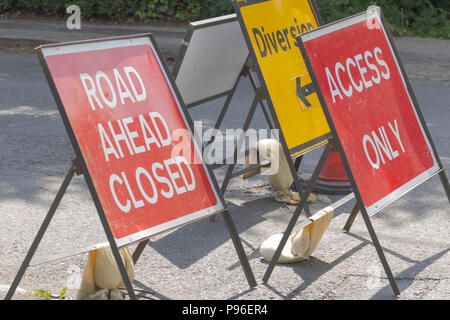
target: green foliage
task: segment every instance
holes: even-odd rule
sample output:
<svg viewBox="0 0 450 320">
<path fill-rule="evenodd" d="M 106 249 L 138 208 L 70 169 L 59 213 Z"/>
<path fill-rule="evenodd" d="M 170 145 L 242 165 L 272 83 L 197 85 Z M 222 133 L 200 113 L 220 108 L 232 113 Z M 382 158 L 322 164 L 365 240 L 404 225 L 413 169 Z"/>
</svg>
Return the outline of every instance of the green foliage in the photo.
<svg viewBox="0 0 450 320">
<path fill-rule="evenodd" d="M 60 293 L 59 297 L 57 298 L 61 300 L 62 299 L 63 299 L 65 294 L 67 290 L 67 287 L 64 287 Z"/>
<path fill-rule="evenodd" d="M 228 14 L 233 12 L 233 9 L 230 0 L 207 0 L 206 3 L 206 8 L 205 15 L 212 17 L 217 16 Z"/>
<path fill-rule="evenodd" d="M 134 19 L 144 22 L 149 20 L 168 21 L 191 21 L 228 14 L 233 12 L 231 0 L 0 0 L 0 13 L 7 11 L 15 11 L 30 12 L 47 16 L 66 15 L 65 8 L 72 4 L 78 5 L 81 10 L 82 18 L 104 18 L 119 22 Z M 445 39 L 450 39 L 450 0 L 316 0 L 322 17 L 326 23 L 363 11 L 371 4 L 380 5 L 392 31 L 398 35 L 409 35 L 433 37 Z"/>
<path fill-rule="evenodd" d="M 328 23 L 365 10 L 371 5 L 376 5 L 380 6 L 392 31 L 398 35 L 410 35 L 439 38 L 444 39 L 450 39 L 450 1 L 446 0 L 380 0 L 317 0 L 320 13 L 325 23 Z"/>
<path fill-rule="evenodd" d="M 48 299 L 46 300 L 51 300 L 51 292 L 47 291 L 49 290 L 42 289 L 38 289 L 30 293 L 32 295 L 38 297 L 42 297 Z"/>
<path fill-rule="evenodd" d="M 78 5 L 80 9 L 83 18 L 100 17 L 112 19 L 114 21 L 121 21 L 132 16 L 149 1 L 146 0 L 0 0 L 0 13 L 3 11 L 14 11 L 31 12 L 45 16 L 66 15 L 66 8 L 70 5 Z"/>
<path fill-rule="evenodd" d="M 172 19 L 180 21 L 199 19 L 217 16 L 232 13 L 231 0 L 162 0 L 146 0 L 147 6 L 137 11 L 136 14 L 139 18 L 139 19 L 144 21 L 148 19 L 173 20 Z"/>
<path fill-rule="evenodd" d="M 179 10 L 180 5 L 183 1 L 173 0 L 172 1 L 166 0 L 149 0 L 144 2 L 144 6 L 139 10 L 135 13 L 139 18 L 140 20 L 145 21 L 149 19 L 170 20 L 174 17 L 178 17 L 179 21 L 180 19 L 185 17 L 184 12 Z"/>
<path fill-rule="evenodd" d="M 2 0 L 4 1 L 0 1 L 0 12 L 8 10 L 12 7 L 12 5 L 14 2 L 14 0 Z"/>
<path fill-rule="evenodd" d="M 232 12 L 231 0 L 125 0 L 0 0 L 0 13 L 6 11 L 17 11 L 32 12 L 46 16 L 65 15 L 65 8 L 70 5 L 78 5 L 81 10 L 82 18 L 98 17 L 111 18 L 115 21 L 123 21 L 133 17 L 137 17 L 142 21 L 153 19 L 165 21 L 182 21 L 199 19 L 221 15 Z"/>
<path fill-rule="evenodd" d="M 48 300 L 55 299 L 63 299 L 67 289 L 67 287 L 64 287 L 57 298 L 49 291 L 45 289 L 38 289 L 28 293 L 29 294 L 33 296 L 40 297 L 44 298 Z"/>
</svg>

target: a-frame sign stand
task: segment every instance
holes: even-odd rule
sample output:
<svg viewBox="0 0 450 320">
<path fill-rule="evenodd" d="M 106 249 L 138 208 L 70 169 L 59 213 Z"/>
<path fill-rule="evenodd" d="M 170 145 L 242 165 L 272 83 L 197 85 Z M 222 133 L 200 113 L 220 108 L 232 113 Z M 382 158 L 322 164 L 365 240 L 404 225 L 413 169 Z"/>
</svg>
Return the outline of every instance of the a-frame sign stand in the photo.
<svg viewBox="0 0 450 320">
<path fill-rule="evenodd" d="M 74 159 L 50 207 L 50 208 L 33 241 L 4 299 L 11 300 L 15 292 L 28 267 L 32 266 L 31 262 L 36 251 L 67 189 L 75 174 L 80 175 L 83 173 L 78 159 Z M 229 212 L 227 210 L 221 213 L 229 232 L 250 288 L 254 288 L 257 284 L 253 274 L 241 242 L 236 228 Z M 120 255 L 118 247 L 114 239 L 106 217 L 99 212 L 100 219 L 118 267 L 130 299 L 135 300 L 136 296 Z M 139 242 L 132 256 L 135 264 L 144 250 L 149 240 L 147 239 Z M 53 259 L 51 258 L 39 263 L 49 262 L 73 255 L 86 252 L 83 250 L 80 252 L 72 253 L 65 256 L 60 256 Z"/>
<path fill-rule="evenodd" d="M 246 64 L 243 68 L 242 72 L 242 76 L 249 78 L 254 94 L 253 99 L 242 128 L 244 133 L 249 129 L 256 110 L 259 103 L 264 115 L 267 123 L 270 129 L 273 129 L 277 127 L 272 119 L 275 119 L 276 115 L 272 112 L 272 118 L 270 116 L 266 109 L 264 102 L 264 93 L 261 87 L 257 86 L 251 72 L 251 66 Z M 243 137 L 237 141 L 237 144 L 233 154 L 233 161 L 229 164 L 220 188 L 222 195 L 224 195 L 231 179 L 239 176 L 247 172 L 268 164 L 266 162 L 261 162 L 235 172 L 233 171 L 236 164 L 239 151 L 244 141 Z M 301 161 L 303 154 L 296 156 L 296 163 L 294 164 L 292 156 L 290 154 L 283 136 L 280 131 L 278 137 L 289 166 L 290 171 L 293 178 L 293 183 L 295 188 L 300 195 L 304 189 L 301 184 L 297 171 Z M 214 128 L 219 129 L 230 102 L 240 78 L 239 78 L 233 90 L 228 97 L 217 120 Z M 206 149 L 211 144 L 214 138 L 205 144 Z M 212 169 L 217 168 L 222 166 L 222 164 L 212 165 Z M 310 217 L 310 212 L 307 204 L 305 209 Z M 210 220 L 214 222 L 215 216 L 211 216 Z M 227 158 L 223 160 L 226 162 Z"/>
<path fill-rule="evenodd" d="M 348 232 L 358 212 L 360 212 L 394 293 L 397 297 L 400 292 L 372 224 L 370 217 L 379 212 L 400 197 L 432 177 L 439 175 L 445 193 L 450 203 L 450 186 L 440 159 L 413 91 L 394 45 L 380 8 L 374 7 L 364 12 L 327 25 L 297 37 L 298 43 L 333 135 L 329 145 L 320 160 L 306 189 L 304 197 L 310 192 L 324 163 L 324 159 L 333 145 L 339 153 L 352 186 L 356 202 L 344 228 Z M 341 70 L 339 63 L 346 57 L 351 60 L 355 50 L 351 45 L 365 43 L 367 48 L 359 48 L 367 58 L 374 55 L 368 50 L 373 50 L 382 71 L 373 64 L 372 85 L 366 85 L 366 93 L 352 95 L 347 92 L 346 96 L 355 100 L 335 99 L 336 91 L 330 90 L 333 74 L 325 72 L 324 63 L 331 65 L 333 70 Z M 264 283 L 268 281 L 282 250 L 296 223 L 302 209 L 300 205 L 288 226 L 263 278 Z M 383 135 L 383 140 L 387 148 L 378 150 L 374 142 L 373 152 L 368 151 L 371 137 L 364 132 L 371 132 L 374 140 L 376 134 L 375 129 Z M 341 88 L 349 89 L 350 80 L 356 85 L 354 78 L 339 84 Z M 388 136 L 384 127 L 376 129 L 381 123 L 386 123 L 390 131 Z M 327 56 L 326 50 L 339 55 Z M 379 96 L 383 96 L 383 103 L 378 103 Z M 348 131 L 348 123 L 352 123 L 352 130 Z M 375 69 L 384 79 L 378 78 Z M 356 62 L 346 62 L 351 65 Z"/>
<path fill-rule="evenodd" d="M 312 216 L 306 200 L 302 198 L 305 189 L 297 172 L 299 166 L 304 155 L 326 145 L 331 135 L 325 119 L 321 113 L 316 112 L 318 103 L 310 99 L 314 94 L 313 86 L 300 76 L 306 75 L 306 67 L 299 71 L 297 66 L 288 65 L 291 60 L 298 60 L 297 48 L 293 45 L 293 35 L 309 30 L 322 23 L 316 7 L 314 1 L 290 1 L 275 0 L 239 1 L 233 0 L 232 3 L 251 54 L 252 58 L 256 63 L 258 76 L 261 87 L 259 96 L 265 99 L 273 121 L 274 128 L 278 130 L 278 138 L 287 161 L 293 181 L 293 186 L 300 196 L 301 200 L 297 207 L 303 206 L 307 217 Z M 292 15 L 292 12 L 302 12 L 302 15 Z M 260 17 L 271 17 L 265 20 Z M 227 176 L 232 176 L 230 171 Z"/>
<path fill-rule="evenodd" d="M 252 87 L 254 94 L 251 104 L 243 125 L 241 130 L 245 133 L 249 129 L 258 105 L 259 104 L 270 129 L 274 129 L 274 126 L 264 104 L 264 96 L 260 87 L 258 88 L 253 78 L 250 68 L 252 67 L 247 64 L 243 66 L 242 75 L 244 77 L 248 77 Z M 221 186 L 221 191 L 223 195 L 225 193 L 230 179 L 262 166 L 262 163 L 252 165 L 245 169 L 234 172 L 233 171 L 237 161 L 239 151 L 244 141 L 241 137 L 237 143 L 236 147 L 233 154 L 233 160 L 227 169 L 227 171 Z M 228 98 L 218 119 L 215 125 L 214 129 L 219 129 L 229 103 Z M 214 137 L 204 145 L 207 147 L 214 141 Z M 213 168 L 217 168 L 223 165 L 221 164 L 217 165 L 213 165 Z M 228 159 L 224 159 L 225 164 Z M 229 98 L 232 98 L 231 94 Z"/>
<path fill-rule="evenodd" d="M 283 236 L 269 264 L 263 277 L 263 282 L 267 283 L 280 256 L 282 251 L 285 246 L 297 223 L 299 217 L 306 203 L 306 199 L 312 191 L 325 162 L 327 157 L 332 150 L 336 148 L 332 139 L 330 140 L 321 156 L 317 165 L 301 197 L 301 201 L 293 214 L 289 223 L 283 234 Z M 400 293 L 381 246 L 374 230 L 367 212 L 363 209 L 361 210 L 365 223 L 384 269 L 388 278 L 395 295 L 398 296 Z M 358 212 L 353 209 L 349 219 L 354 218 Z M 344 228 L 350 228 L 351 224 L 347 223 Z M 358 198 L 356 202 L 359 202 Z M 356 204 L 354 208 L 357 208 Z"/>
<path fill-rule="evenodd" d="M 189 110 L 205 103 L 222 97 L 226 97 L 214 125 L 213 129 L 219 130 L 227 113 L 241 79 L 247 77 L 250 82 L 254 94 L 251 104 L 241 128 L 243 133 L 248 130 L 259 104 L 268 126 L 271 130 L 276 127 L 264 103 L 265 99 L 263 89 L 257 86 L 252 74 L 253 62 L 249 59 L 248 44 L 244 39 L 236 15 L 227 15 L 225 16 L 193 22 L 189 26 L 182 44 L 179 56 L 173 70 L 173 75 L 180 91 L 181 96 Z M 228 166 L 220 188 L 222 195 L 226 192 L 230 180 L 247 172 L 270 164 L 270 161 L 262 161 L 240 170 L 234 172 L 239 152 L 244 141 L 243 137 L 239 137 L 235 148 L 232 157 L 223 159 L 221 163 L 210 164 L 213 170 L 224 166 Z M 203 150 L 207 151 L 217 137 L 213 136 L 210 140 L 203 142 Z M 300 165 L 301 155 L 296 160 L 296 169 Z M 216 216 L 211 216 L 209 220 L 214 221 Z M 293 173 L 293 180 L 299 176 Z M 286 158 L 290 158 L 289 153 L 285 153 Z M 250 151 L 246 149 L 245 156 Z M 146 246 L 143 242 L 142 247 Z"/>
<path fill-rule="evenodd" d="M 30 248 L 27 253 L 25 258 L 14 279 L 5 297 L 5 300 L 11 300 L 24 274 L 29 266 L 36 251 L 63 197 L 71 181 L 75 174 L 81 175 L 83 171 L 79 162 L 78 159 L 74 159 L 56 195 L 44 220 Z M 130 299 L 136 300 L 136 296 L 133 289 L 118 248 L 111 231 L 106 218 L 101 210 L 98 212 L 99 216 L 112 251 Z"/>
<path fill-rule="evenodd" d="M 83 175 L 85 179 L 130 298 L 136 299 L 132 286 L 119 252 L 118 248 L 137 242 L 141 243 L 152 236 L 216 214 L 222 214 L 248 283 L 250 288 L 254 288 L 257 284 L 240 239 L 210 167 L 203 162 L 191 164 L 182 156 L 199 159 L 199 148 L 193 136 L 193 124 L 166 65 L 152 35 L 137 35 L 42 46 L 38 48 L 38 55 L 53 95 L 77 156 L 70 168 L 5 298 L 11 299 L 37 248 L 63 196 L 75 173 Z M 146 167 L 160 168 L 157 157 L 167 157 L 157 149 L 150 157 L 136 158 L 132 152 L 126 168 L 120 161 L 123 179 L 113 173 L 109 179 L 109 183 L 101 183 L 104 172 L 108 171 L 108 160 L 100 165 L 98 161 L 103 162 L 105 158 L 104 135 L 99 137 L 96 129 L 105 119 L 97 118 L 91 113 L 89 118 L 79 111 L 89 112 L 102 110 L 87 107 L 93 100 L 88 96 L 94 92 L 94 80 L 82 81 L 90 77 L 87 73 L 79 73 L 93 68 L 98 68 L 97 64 L 90 64 L 94 59 L 102 59 L 104 70 L 110 70 L 110 74 L 116 77 L 116 83 L 121 82 L 122 94 L 126 83 L 118 68 L 123 68 L 129 85 L 133 88 L 134 97 L 128 89 L 130 103 L 137 103 L 139 97 L 145 102 L 139 106 L 141 114 L 132 114 L 126 118 L 128 123 L 133 122 L 133 118 L 139 118 L 141 124 L 151 132 L 145 116 L 149 109 L 158 116 L 158 121 L 165 123 L 162 113 L 172 118 L 171 130 L 187 130 L 191 148 L 191 154 L 175 157 L 182 162 L 177 163 L 178 169 L 188 166 L 191 183 L 189 199 L 197 197 L 188 210 L 174 202 L 172 213 L 179 211 L 176 216 L 166 217 L 167 212 L 153 208 L 151 215 L 141 213 L 130 223 L 124 217 L 122 213 L 128 211 L 126 217 L 131 217 L 135 214 L 132 205 L 137 203 L 136 210 L 145 206 L 144 198 L 150 204 L 156 205 L 157 194 L 158 190 Z M 123 192 L 120 200 L 117 194 L 116 187 L 126 185 L 129 193 L 133 192 L 124 172 L 131 166 L 138 166 L 136 173 L 137 184 L 136 193 L 139 189 L 144 200 L 136 200 L 134 195 L 123 204 Z M 144 175 L 153 186 L 153 194 L 151 199 L 141 182 Z M 133 108 L 124 109 L 118 114 L 108 110 L 107 116 L 114 122 L 114 117 L 123 117 L 126 110 L 137 111 L 133 104 Z M 152 100 L 144 100 L 147 93 L 151 97 L 157 96 L 165 102 L 162 107 L 160 102 L 154 104 Z M 102 85 L 109 84 L 112 91 L 111 83 L 105 72 L 97 72 L 104 80 Z M 180 171 L 186 186 L 182 191 L 181 196 L 190 188 L 184 172 Z M 139 245 L 133 255 L 135 261 L 145 247 Z M 60 74 L 68 63 L 72 65 L 70 77 L 67 73 Z M 97 79 L 97 90 L 102 91 L 102 97 L 108 102 L 103 93 L 106 90 Z M 125 133 L 122 129 L 122 134 L 113 136 L 123 142 L 126 138 Z M 139 137 L 138 131 L 132 131 L 131 138 L 136 142 Z M 170 157 L 173 146 L 165 137 Z M 135 66 L 122 66 L 122 60 Z M 154 220 L 159 214 L 160 223 L 155 225 Z M 160 133 L 156 122 L 152 121 L 160 137 Z M 180 197 L 180 203 L 185 204 L 187 200 Z M 196 188 L 192 188 L 194 179 L 197 180 Z M 108 203 L 108 212 L 103 208 Z M 73 95 L 74 90 L 79 90 L 78 94 Z M 95 95 L 96 102 L 101 101 Z M 116 94 L 110 90 L 111 96 Z M 154 64 L 148 64 L 153 59 Z M 168 199 L 175 198 L 173 194 Z"/>
<path fill-rule="evenodd" d="M 245 119 L 242 129 L 244 133 L 248 130 L 257 108 L 259 102 L 261 110 L 270 129 L 274 128 L 273 122 L 264 104 L 264 98 L 260 88 L 258 88 L 253 78 L 251 71 L 251 66 L 247 62 L 243 67 L 241 72 L 232 89 L 228 95 L 223 105 L 213 128 L 217 130 L 221 127 L 223 121 L 228 110 L 237 87 L 243 77 L 248 78 L 251 84 L 254 95 L 248 112 Z M 225 192 L 230 178 L 232 178 L 258 167 L 260 165 L 255 165 L 232 174 L 232 169 L 234 168 L 229 169 L 230 173 L 227 172 L 227 176 L 222 183 L 221 189 L 223 194 Z M 205 142 L 203 146 L 205 149 L 212 144 L 215 139 L 214 135 L 210 140 Z M 212 164 L 211 167 L 217 169 L 225 164 Z M 239 150 L 241 145 L 238 143 L 239 148 L 232 154 L 235 161 L 237 157 L 237 150 Z M 223 159 L 225 163 L 227 159 Z M 234 160 L 233 164 L 235 164 Z"/>
<path fill-rule="evenodd" d="M 251 72 L 252 63 L 249 57 L 249 51 L 235 14 L 222 16 L 190 23 L 182 44 L 176 63 L 172 72 L 182 97 L 188 110 L 219 98 L 226 97 L 212 129 L 219 130 L 227 113 L 241 79 L 247 77 L 255 94 L 241 129 L 245 132 L 249 127 L 259 101 L 265 119 L 270 129 L 275 127 L 264 105 L 262 91 L 256 85 Z M 228 169 L 221 186 L 221 193 L 225 193 L 229 180 L 246 172 L 262 166 L 261 164 L 256 164 L 233 174 L 234 166 L 240 146 L 241 140 L 232 157 L 223 159 L 222 163 L 211 164 L 212 169 L 216 169 L 228 164 L 228 160 L 234 160 Z M 217 136 L 213 136 L 207 141 L 202 141 L 205 153 L 215 140 Z M 216 217 L 212 216 L 211 221 Z"/>
</svg>

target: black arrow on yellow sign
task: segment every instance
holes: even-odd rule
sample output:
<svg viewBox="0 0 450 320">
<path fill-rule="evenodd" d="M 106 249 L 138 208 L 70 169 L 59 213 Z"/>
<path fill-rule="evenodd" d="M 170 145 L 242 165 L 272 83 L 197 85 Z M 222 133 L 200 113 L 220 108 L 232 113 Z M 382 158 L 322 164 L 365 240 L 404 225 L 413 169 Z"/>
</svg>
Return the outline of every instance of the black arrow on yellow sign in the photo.
<svg viewBox="0 0 450 320">
<path fill-rule="evenodd" d="M 315 92 L 315 90 L 314 86 L 312 82 L 306 85 L 302 86 L 301 85 L 301 77 L 297 77 L 296 80 L 296 91 L 298 98 L 307 106 L 305 107 L 310 107 L 311 105 L 311 103 L 305 98 L 309 95 Z"/>
</svg>

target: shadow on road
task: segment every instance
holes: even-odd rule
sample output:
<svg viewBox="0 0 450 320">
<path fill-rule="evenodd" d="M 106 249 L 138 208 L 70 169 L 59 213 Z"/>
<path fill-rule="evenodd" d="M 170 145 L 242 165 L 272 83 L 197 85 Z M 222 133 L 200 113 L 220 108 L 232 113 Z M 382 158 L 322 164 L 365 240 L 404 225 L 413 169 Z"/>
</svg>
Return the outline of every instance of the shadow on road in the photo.
<svg viewBox="0 0 450 320">
<path fill-rule="evenodd" d="M 215 249 L 229 241 L 230 237 L 221 217 L 217 217 L 216 222 L 211 222 L 207 219 L 202 220 L 185 226 L 155 241 L 149 241 L 148 245 L 175 265 L 182 269 L 187 268 L 199 260 L 206 256 Z M 279 208 L 279 204 L 270 198 L 261 198 L 245 202 L 242 206 L 237 206 L 232 203 L 227 204 L 239 234 L 252 227 L 258 224 L 264 220 L 264 214 Z M 257 250 L 241 237 L 244 247 L 249 247 L 253 251 Z M 230 267 L 231 269 L 240 264 L 238 262 Z M 236 261 L 238 259 L 236 254 Z"/>
<path fill-rule="evenodd" d="M 281 298 L 287 300 L 294 299 L 299 293 L 307 288 L 322 276 L 335 267 L 340 263 L 363 248 L 367 245 L 371 245 L 372 241 L 351 233 L 346 233 L 351 237 L 362 242 L 332 262 L 330 263 L 321 260 L 314 257 L 308 259 L 292 265 L 278 265 L 277 268 L 293 268 L 295 272 L 303 282 L 296 288 L 287 294 L 282 293 L 267 283 L 263 285 Z M 416 276 L 426 268 L 446 254 L 450 249 L 446 249 L 435 254 L 424 260 L 417 260 L 411 259 L 387 248 L 382 248 L 386 254 L 390 254 L 414 265 L 404 270 L 400 274 L 393 274 L 402 293 L 416 280 Z M 369 299 L 377 300 L 386 299 L 392 300 L 397 298 L 393 294 L 391 286 L 387 285 L 381 289 Z"/>
</svg>

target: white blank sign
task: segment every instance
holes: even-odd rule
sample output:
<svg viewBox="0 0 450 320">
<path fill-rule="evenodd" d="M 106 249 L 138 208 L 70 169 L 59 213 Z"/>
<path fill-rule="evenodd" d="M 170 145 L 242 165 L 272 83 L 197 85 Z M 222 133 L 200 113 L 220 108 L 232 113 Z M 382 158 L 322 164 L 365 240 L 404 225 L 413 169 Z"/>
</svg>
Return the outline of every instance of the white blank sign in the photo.
<svg viewBox="0 0 450 320">
<path fill-rule="evenodd" d="M 174 69 L 174 75 L 176 84 L 186 105 L 191 106 L 229 93 L 233 88 L 237 80 L 249 54 L 248 48 L 238 21 L 235 14 L 194 22 L 190 24 L 176 65 Z"/>
</svg>

